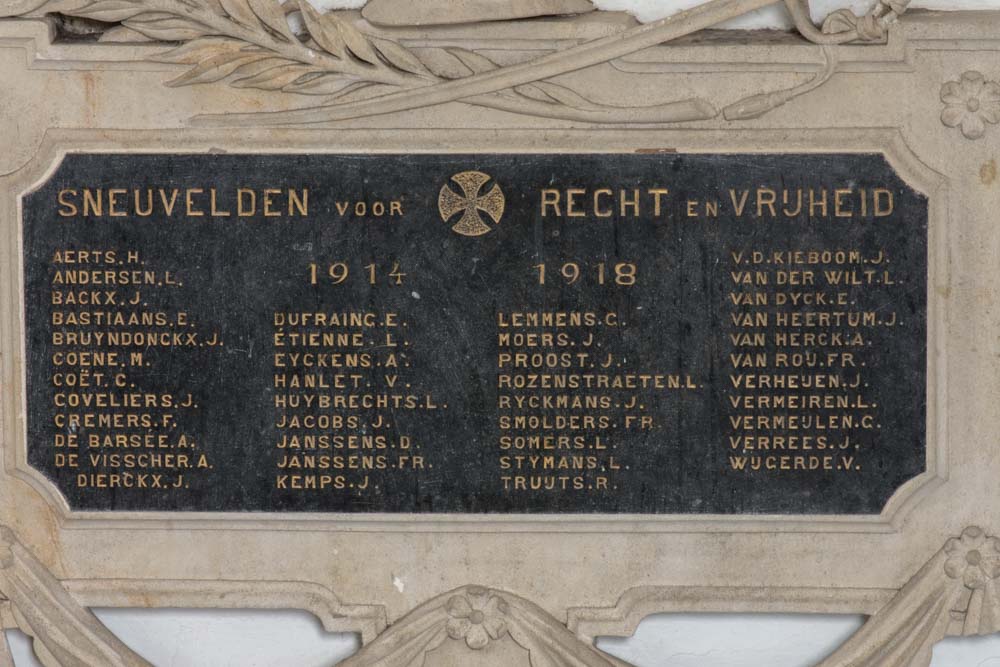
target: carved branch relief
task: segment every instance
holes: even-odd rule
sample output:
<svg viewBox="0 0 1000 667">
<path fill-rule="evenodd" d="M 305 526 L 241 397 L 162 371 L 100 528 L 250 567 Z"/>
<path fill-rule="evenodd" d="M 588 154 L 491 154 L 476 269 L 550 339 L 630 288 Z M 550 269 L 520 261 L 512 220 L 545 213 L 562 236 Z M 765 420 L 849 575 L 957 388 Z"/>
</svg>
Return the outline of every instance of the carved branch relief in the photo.
<svg viewBox="0 0 1000 667">
<path fill-rule="evenodd" d="M 364 31 L 354 21 L 336 12 L 321 14 L 305 0 L 280 5 L 274 0 L 69 0 L 51 0 L 33 9 L 35 15 L 57 10 L 68 15 L 121 25 L 103 37 L 113 41 L 123 31 L 152 41 L 180 41 L 181 45 L 157 55 L 157 61 L 188 66 L 187 72 L 166 84 L 173 86 L 226 82 L 233 86 L 324 98 L 322 104 L 291 111 L 197 117 L 196 124 L 229 125 L 245 123 L 287 125 L 327 122 L 392 113 L 456 101 L 525 115 L 590 123 L 635 124 L 709 120 L 720 116 L 729 121 L 756 118 L 826 83 L 837 70 L 829 45 L 884 40 L 888 26 L 907 10 L 908 0 L 883 0 L 863 18 L 843 10 L 830 16 L 820 31 L 812 24 L 806 0 L 784 0 L 802 37 L 823 47 L 826 67 L 810 82 L 788 89 L 756 94 L 719 109 L 710 100 L 692 98 L 651 106 L 612 106 L 594 102 L 580 92 L 551 80 L 563 74 L 597 65 L 682 37 L 767 5 L 774 0 L 715 0 L 659 21 L 551 53 L 520 64 L 501 66 L 480 52 L 458 47 L 414 48 Z M 300 35 L 291 30 L 286 13 L 300 15 L 304 29 Z"/>
</svg>

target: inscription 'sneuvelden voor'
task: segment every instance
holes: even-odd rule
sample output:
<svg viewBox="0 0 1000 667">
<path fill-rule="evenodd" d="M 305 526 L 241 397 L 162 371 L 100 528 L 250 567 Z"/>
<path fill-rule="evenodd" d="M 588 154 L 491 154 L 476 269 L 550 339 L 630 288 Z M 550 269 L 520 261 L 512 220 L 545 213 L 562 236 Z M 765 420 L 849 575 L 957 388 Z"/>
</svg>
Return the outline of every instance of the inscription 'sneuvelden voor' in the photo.
<svg viewBox="0 0 1000 667">
<path fill-rule="evenodd" d="M 23 199 L 28 455 L 77 509 L 225 511 L 878 514 L 896 489 L 926 469 L 927 202 L 876 155 L 700 155 L 632 154 L 420 155 L 69 155 L 50 181 Z"/>
</svg>

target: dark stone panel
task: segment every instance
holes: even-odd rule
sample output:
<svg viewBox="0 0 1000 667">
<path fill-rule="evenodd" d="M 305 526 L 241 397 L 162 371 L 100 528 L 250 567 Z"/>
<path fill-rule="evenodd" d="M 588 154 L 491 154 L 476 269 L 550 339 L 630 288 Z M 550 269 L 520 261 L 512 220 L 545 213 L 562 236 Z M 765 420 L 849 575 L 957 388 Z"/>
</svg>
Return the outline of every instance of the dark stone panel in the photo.
<svg viewBox="0 0 1000 667">
<path fill-rule="evenodd" d="M 24 199 L 28 455 L 77 509 L 211 511 L 485 513 L 876 514 L 900 486 L 926 469 L 927 199 L 903 182 L 880 155 L 829 154 L 719 155 L 492 154 L 474 155 L 82 155 L 69 155 L 48 183 Z M 291 324 L 288 313 L 370 318 L 362 327 Z M 527 322 L 536 312 L 566 320 L 544 326 Z M 292 354 L 314 354 L 312 367 L 292 366 Z M 305 215 L 289 204 L 288 189 L 298 192 Z"/>
</svg>

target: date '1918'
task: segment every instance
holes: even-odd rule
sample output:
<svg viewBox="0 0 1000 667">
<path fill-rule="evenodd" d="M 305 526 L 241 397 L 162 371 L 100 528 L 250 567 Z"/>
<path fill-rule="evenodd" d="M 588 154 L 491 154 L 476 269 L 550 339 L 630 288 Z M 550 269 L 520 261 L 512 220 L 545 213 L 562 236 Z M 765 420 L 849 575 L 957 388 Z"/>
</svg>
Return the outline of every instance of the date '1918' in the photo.
<svg viewBox="0 0 1000 667">
<path fill-rule="evenodd" d="M 587 279 L 588 275 L 600 285 L 612 283 L 619 286 L 634 286 L 637 281 L 637 264 L 629 262 L 622 262 L 610 265 L 602 261 L 593 267 L 584 266 L 582 269 L 580 264 L 576 262 L 566 262 L 559 267 L 558 274 L 567 285 L 571 285 L 582 279 Z M 549 273 L 548 267 L 544 262 L 533 267 L 537 272 L 539 285 L 545 285 Z"/>
</svg>

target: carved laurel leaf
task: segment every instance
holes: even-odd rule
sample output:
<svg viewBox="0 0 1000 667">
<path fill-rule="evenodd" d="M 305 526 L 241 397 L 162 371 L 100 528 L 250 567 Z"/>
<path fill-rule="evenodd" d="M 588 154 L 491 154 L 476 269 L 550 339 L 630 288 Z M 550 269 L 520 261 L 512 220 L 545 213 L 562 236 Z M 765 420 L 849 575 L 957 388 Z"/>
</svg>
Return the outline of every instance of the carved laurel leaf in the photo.
<svg viewBox="0 0 1000 667">
<path fill-rule="evenodd" d="M 515 93 L 525 98 L 546 103 L 551 103 L 555 101 L 551 96 L 547 94 L 534 84 L 525 84 L 514 88 Z"/>
<path fill-rule="evenodd" d="M 329 14 L 321 16 L 307 0 L 301 0 L 298 4 L 300 8 L 307 31 L 319 47 L 331 54 L 343 58 L 346 45 L 335 23 L 329 19 L 333 17 Z"/>
<path fill-rule="evenodd" d="M 423 64 L 429 69 L 431 73 L 438 77 L 451 80 L 467 76 L 472 72 L 458 58 L 442 48 L 420 49 L 420 57 Z"/>
<path fill-rule="evenodd" d="M 195 39 L 211 32 L 205 26 L 195 21 L 160 12 L 148 12 L 133 17 L 124 21 L 122 25 L 135 30 L 152 39 L 163 41 L 181 41 Z"/>
<path fill-rule="evenodd" d="M 256 27 L 258 23 L 258 17 L 250 7 L 245 0 L 219 0 L 222 9 L 235 21 L 242 24 L 247 27 Z"/>
<path fill-rule="evenodd" d="M 202 8 L 210 10 L 213 13 L 217 15 L 224 15 L 225 13 L 222 7 L 220 0 L 181 0 L 193 8 Z M 150 0 L 140 0 L 148 3 Z"/>
<path fill-rule="evenodd" d="M 287 21 L 283 10 L 276 0 L 245 0 L 254 14 L 258 17 L 260 21 L 278 35 L 290 41 L 296 40 Z M 242 1 L 240 0 L 233 0 L 236 2 Z"/>
<path fill-rule="evenodd" d="M 216 56 L 239 51 L 246 47 L 246 43 L 236 39 L 223 37 L 204 37 L 189 41 L 177 47 L 152 57 L 151 59 L 157 62 L 184 64 L 197 64 Z"/>
<path fill-rule="evenodd" d="M 427 74 L 429 71 L 416 55 L 398 43 L 384 39 L 372 37 L 371 40 L 374 46 L 385 60 L 398 69 L 414 74 Z"/>
<path fill-rule="evenodd" d="M 232 85 L 238 88 L 255 88 L 265 90 L 281 90 L 287 85 L 307 74 L 315 72 L 314 68 L 299 64 L 286 64 L 269 68 L 255 75 L 233 80 Z"/>
<path fill-rule="evenodd" d="M 232 74 L 239 66 L 269 57 L 258 52 L 251 53 L 241 52 L 234 53 L 224 53 L 210 58 L 202 62 L 184 74 L 166 83 L 167 86 L 173 87 L 218 81 Z"/>
<path fill-rule="evenodd" d="M 251 79 L 269 70 L 293 63 L 285 59 L 278 57 L 272 57 L 269 53 L 266 57 L 240 65 L 237 69 L 232 72 L 233 85 L 237 87 L 251 87 L 249 86 L 237 86 L 235 81 L 243 79 Z"/>
<path fill-rule="evenodd" d="M 485 57 L 467 50 L 456 47 L 449 48 L 429 48 L 420 50 L 420 59 L 429 71 L 436 76 L 447 79 L 457 79 L 469 76 L 479 71 L 490 71 L 497 68 L 497 65 Z"/>
<path fill-rule="evenodd" d="M 471 74 L 479 74 L 497 69 L 498 65 L 488 58 L 475 52 L 460 48 L 449 48 L 447 51 L 457 58 L 469 69 Z"/>
<path fill-rule="evenodd" d="M 359 59 L 370 64 L 375 65 L 379 64 L 379 58 L 376 51 L 366 36 L 350 23 L 341 19 L 332 13 L 327 14 L 330 20 L 334 22 L 341 37 L 352 54 Z"/>
<path fill-rule="evenodd" d="M 345 93 L 357 88 L 371 85 L 366 83 L 359 82 L 355 79 L 341 76 L 336 74 L 324 73 L 313 75 L 306 75 L 287 85 L 282 89 L 286 92 L 311 95 L 336 95 Z"/>
<path fill-rule="evenodd" d="M 128 0 L 98 0 L 88 4 L 81 8 L 73 11 L 73 15 L 105 22 L 113 23 L 122 21 L 147 11 L 146 7 L 139 3 Z"/>
<path fill-rule="evenodd" d="M 392 92 L 396 90 L 395 86 L 358 81 L 330 74 L 313 75 L 308 74 L 281 89 L 286 92 L 311 95 L 319 95 L 326 96 L 326 102 L 344 103 L 364 97 L 371 97 L 379 94 Z"/>
<path fill-rule="evenodd" d="M 381 94 L 387 94 L 395 91 L 395 87 L 389 85 L 373 83 L 363 83 L 349 89 L 345 89 L 331 98 L 339 103 L 345 103 L 363 98 L 375 97 Z"/>
</svg>

